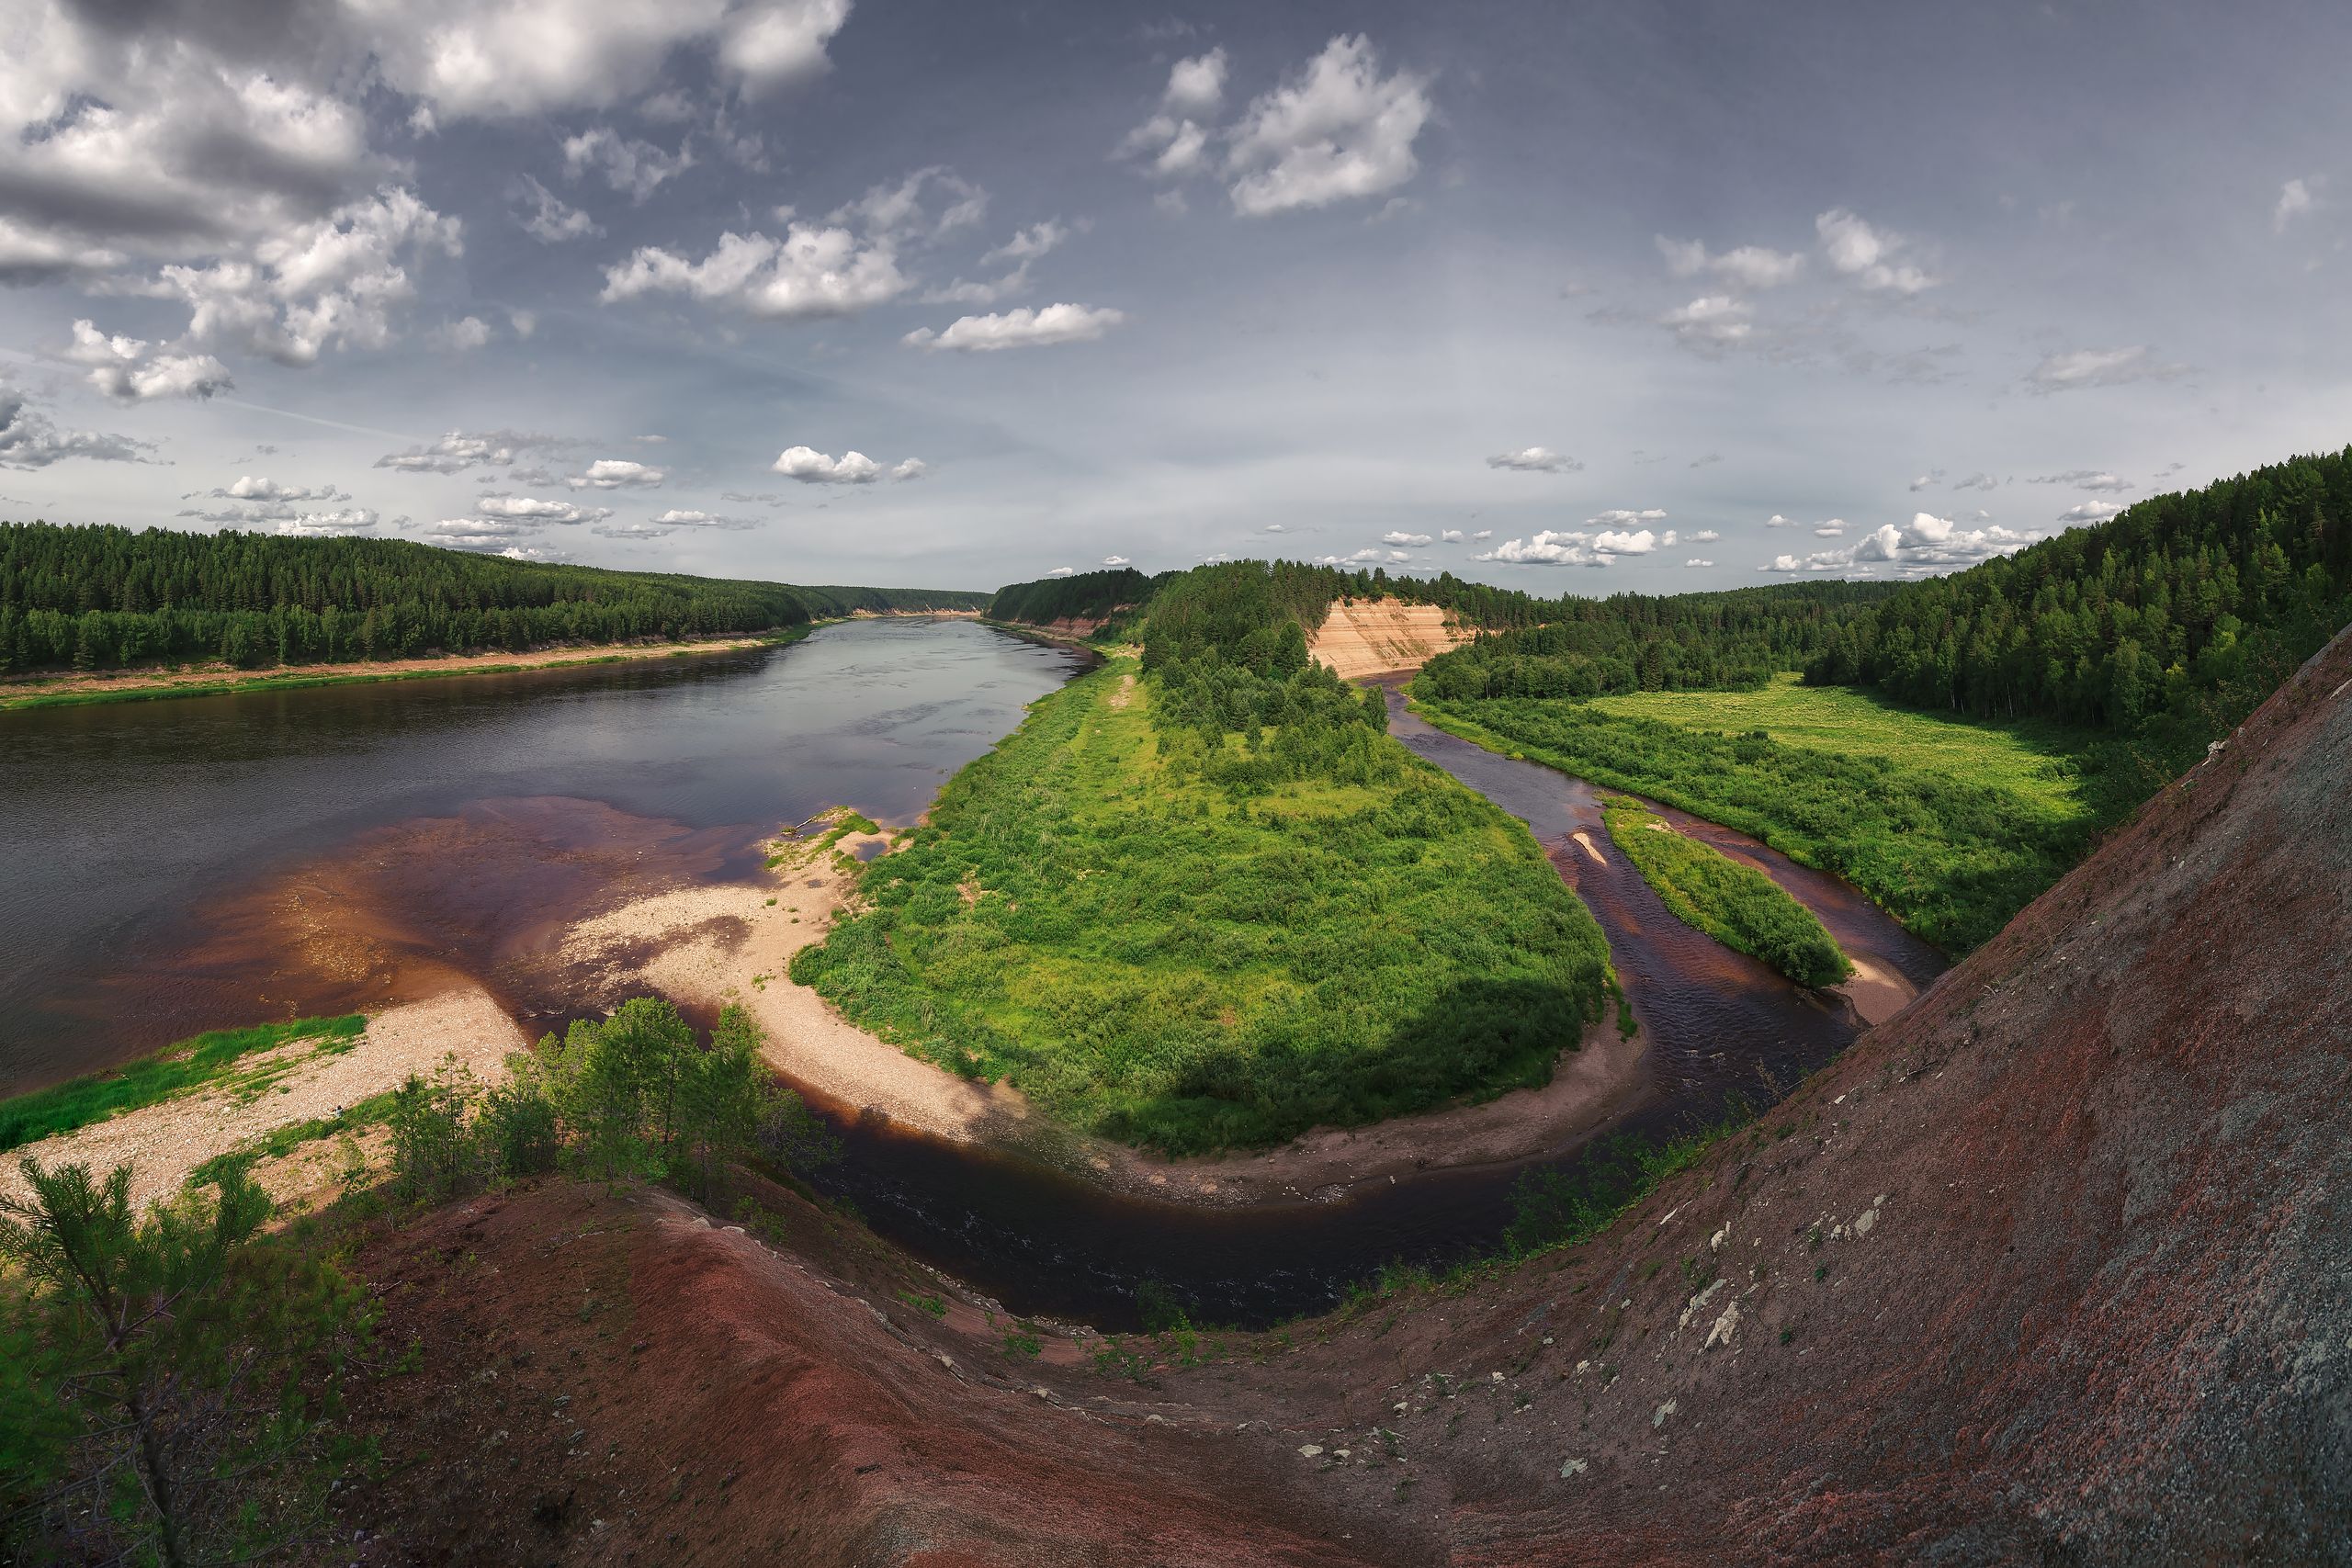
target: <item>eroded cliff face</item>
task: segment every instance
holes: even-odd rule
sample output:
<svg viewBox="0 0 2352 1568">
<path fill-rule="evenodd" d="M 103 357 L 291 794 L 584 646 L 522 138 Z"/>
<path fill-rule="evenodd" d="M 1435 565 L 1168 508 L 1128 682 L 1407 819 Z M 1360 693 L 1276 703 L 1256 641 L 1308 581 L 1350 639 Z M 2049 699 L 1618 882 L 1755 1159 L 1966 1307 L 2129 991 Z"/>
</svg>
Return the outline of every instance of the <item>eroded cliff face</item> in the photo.
<svg viewBox="0 0 2352 1568">
<path fill-rule="evenodd" d="M 1590 1245 L 1447 1290 L 1404 1292 L 1284 1335 L 1174 1346 L 1114 1377 L 1089 1365 L 1090 1341 L 1049 1335 L 1034 1359 L 982 1313 L 854 1228 L 783 1199 L 789 1228 L 766 1239 L 718 1227 L 673 1198 L 549 1186 L 444 1212 L 361 1259 L 387 1296 L 387 1332 L 427 1346 L 426 1371 L 368 1397 L 355 1424 L 385 1438 L 395 1479 L 345 1505 L 370 1560 L 1000 1563 L 2352 1562 L 2352 637 L 2321 654 L 2222 750 L 1921 999 Z M 908 1301 L 939 1291 L 944 1316 Z"/>
<path fill-rule="evenodd" d="M 1418 669 L 1430 659 L 1470 639 L 1471 630 L 1448 624 L 1447 614 L 1441 606 L 1406 604 L 1396 599 L 1334 601 L 1322 626 L 1309 637 L 1309 656 L 1332 666 L 1344 680 Z"/>
</svg>

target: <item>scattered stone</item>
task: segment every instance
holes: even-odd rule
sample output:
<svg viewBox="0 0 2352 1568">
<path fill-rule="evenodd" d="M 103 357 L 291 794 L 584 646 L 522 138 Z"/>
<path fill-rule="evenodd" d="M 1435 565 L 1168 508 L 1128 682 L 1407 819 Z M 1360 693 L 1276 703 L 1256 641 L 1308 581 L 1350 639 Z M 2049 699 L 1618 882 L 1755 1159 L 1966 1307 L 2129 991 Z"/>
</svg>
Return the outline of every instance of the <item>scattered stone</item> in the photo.
<svg viewBox="0 0 2352 1568">
<path fill-rule="evenodd" d="M 1585 1459 L 1571 1457 L 1564 1461 L 1559 1471 L 1559 1478 L 1566 1479 L 1586 1472 L 1589 1466 Z"/>
<path fill-rule="evenodd" d="M 1324 1451 L 1319 1445 L 1312 1444 L 1306 1444 L 1299 1447 L 1297 1450 L 1301 1457 L 1311 1460 L 1319 1457 Z"/>
<path fill-rule="evenodd" d="M 1672 1398 L 1657 1406 L 1653 1415 L 1653 1428 L 1661 1427 L 1666 1419 L 1676 1413 L 1678 1406 L 1678 1402 Z"/>
</svg>

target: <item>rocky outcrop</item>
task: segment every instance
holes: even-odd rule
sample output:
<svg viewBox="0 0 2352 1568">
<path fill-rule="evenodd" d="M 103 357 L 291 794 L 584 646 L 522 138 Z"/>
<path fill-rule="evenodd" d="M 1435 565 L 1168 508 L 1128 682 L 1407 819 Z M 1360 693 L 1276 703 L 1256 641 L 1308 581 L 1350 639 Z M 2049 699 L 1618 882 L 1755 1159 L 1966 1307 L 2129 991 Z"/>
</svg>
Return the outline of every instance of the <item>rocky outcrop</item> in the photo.
<svg viewBox="0 0 2352 1568">
<path fill-rule="evenodd" d="M 1310 656 L 1331 666 L 1343 679 L 1351 680 L 1418 669 L 1430 658 L 1471 638 L 1471 629 L 1449 624 L 1448 613 L 1441 607 L 1385 599 L 1333 602 L 1322 625 L 1308 640 Z"/>
</svg>

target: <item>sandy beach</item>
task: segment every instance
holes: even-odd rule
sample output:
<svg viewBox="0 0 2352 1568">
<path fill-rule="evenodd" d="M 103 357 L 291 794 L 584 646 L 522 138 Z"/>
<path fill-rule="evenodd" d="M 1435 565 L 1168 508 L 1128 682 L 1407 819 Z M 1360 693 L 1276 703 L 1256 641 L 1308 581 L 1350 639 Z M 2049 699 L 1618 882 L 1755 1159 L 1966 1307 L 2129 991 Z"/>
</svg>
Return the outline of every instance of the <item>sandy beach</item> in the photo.
<svg viewBox="0 0 2352 1568">
<path fill-rule="evenodd" d="M 917 1059 L 847 1021 L 823 998 L 788 979 L 791 955 L 822 937 L 851 890 L 852 877 L 824 854 L 776 868 L 756 883 L 680 888 L 645 897 L 570 928 L 563 940 L 564 959 L 594 968 L 610 987 L 639 983 L 682 1002 L 741 1003 L 767 1033 L 767 1060 L 819 1103 L 851 1114 L 886 1117 L 892 1126 L 955 1142 L 1016 1150 L 1115 1190 L 1173 1201 L 1216 1205 L 1334 1200 L 1358 1185 L 1433 1169 L 1511 1162 L 1566 1148 L 1637 1104 L 1647 1089 L 1642 1035 L 1623 1036 L 1611 1018 L 1593 1027 L 1544 1089 L 1513 1091 L 1480 1104 L 1426 1111 L 1357 1129 L 1318 1129 L 1271 1152 L 1171 1160 L 1056 1124 L 1013 1088 L 963 1078 Z M 838 845 L 845 852 L 887 851 L 887 835 L 846 835 Z"/>
<path fill-rule="evenodd" d="M 46 1165 L 84 1162 L 100 1175 L 122 1163 L 132 1165 L 132 1199 L 142 1205 L 177 1190 L 196 1168 L 284 1125 L 328 1116 L 401 1084 L 412 1072 L 429 1075 L 449 1055 L 484 1083 L 503 1077 L 505 1057 L 528 1043 L 486 991 L 467 987 L 383 1011 L 370 1019 L 365 1035 L 348 1052 L 320 1054 L 310 1040 L 297 1040 L 239 1061 L 241 1074 L 283 1061 L 288 1070 L 256 1096 L 205 1087 L 20 1147 L 0 1162 L 0 1192 L 14 1196 L 25 1191 L 18 1158 L 28 1155 Z M 287 1156 L 260 1163 L 254 1172 L 264 1187 L 279 1199 L 316 1187 L 319 1163 L 332 1157 L 332 1140 L 320 1140 Z"/>
</svg>

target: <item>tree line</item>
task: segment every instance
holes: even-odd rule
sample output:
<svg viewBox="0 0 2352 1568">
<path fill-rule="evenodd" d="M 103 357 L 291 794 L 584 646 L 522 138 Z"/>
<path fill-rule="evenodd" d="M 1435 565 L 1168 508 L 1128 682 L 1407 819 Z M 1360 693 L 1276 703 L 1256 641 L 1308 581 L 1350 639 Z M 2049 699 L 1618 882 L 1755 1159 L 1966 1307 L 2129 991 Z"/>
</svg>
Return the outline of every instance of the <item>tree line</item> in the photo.
<svg viewBox="0 0 2352 1568">
<path fill-rule="evenodd" d="M 765 633 L 856 610 L 977 608 L 987 596 L 956 592 L 823 588 L 526 562 L 387 539 L 293 537 L 232 531 L 208 533 L 36 523 L 0 525 L 0 670 L 116 669 L 148 663 L 217 660 L 240 668 L 528 649 L 548 643 L 596 643 Z"/>
<path fill-rule="evenodd" d="M 2046 716 L 2110 732 L 2191 747 L 2230 728 L 2352 618 L 2352 447 L 2336 454 L 2293 458 L 2194 491 L 2153 497 L 2111 518 L 1954 575 L 1914 583 L 1842 626 L 1804 668 L 1813 683 L 1872 685 L 1904 703 L 1988 717 Z"/>
</svg>

